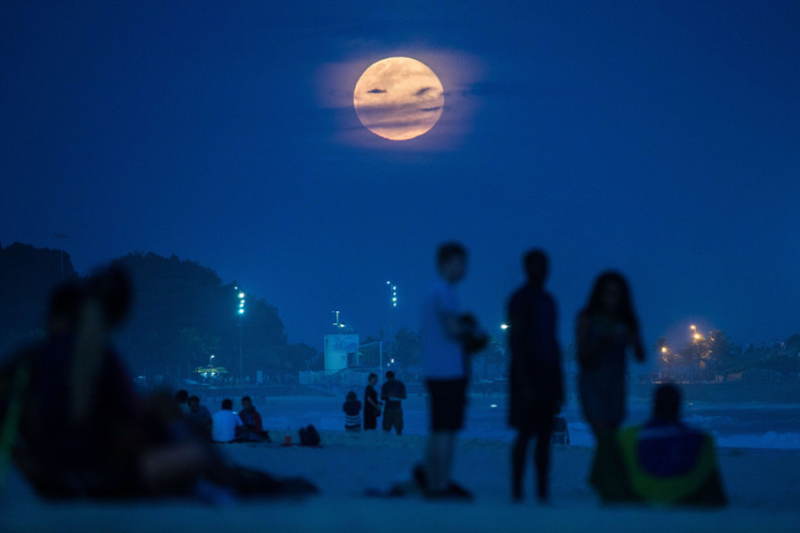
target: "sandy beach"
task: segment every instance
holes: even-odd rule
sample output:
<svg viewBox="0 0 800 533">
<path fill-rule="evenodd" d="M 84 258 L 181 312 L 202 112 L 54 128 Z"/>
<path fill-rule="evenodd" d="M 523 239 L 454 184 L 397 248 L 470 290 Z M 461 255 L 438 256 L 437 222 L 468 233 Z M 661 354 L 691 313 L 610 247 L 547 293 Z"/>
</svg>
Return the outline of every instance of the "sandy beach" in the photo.
<svg viewBox="0 0 800 533">
<path fill-rule="evenodd" d="M 552 506 L 540 507 L 530 497 L 527 503 L 516 505 L 509 502 L 508 471 L 508 444 L 496 440 L 462 439 L 456 463 L 456 478 L 475 492 L 477 499 L 473 504 L 427 502 L 419 499 L 391 500 L 364 497 L 366 488 L 384 488 L 407 477 L 410 467 L 421 457 L 424 438 L 418 435 L 350 434 L 323 431 L 323 448 L 305 448 L 258 444 L 223 445 L 226 454 L 239 463 L 264 469 L 278 475 L 300 475 L 313 480 L 321 488 L 321 495 L 301 502 L 273 501 L 244 503 L 220 508 L 187 501 L 119 504 L 52 504 L 39 501 L 19 477 L 13 476 L 8 490 L 2 497 L 0 527 L 3 531 L 186 531 L 377 531 L 416 531 L 451 530 L 468 531 L 515 530 L 576 531 L 602 530 L 629 531 L 795 531 L 800 517 L 797 507 L 800 496 L 800 451 L 723 448 L 718 454 L 731 505 L 723 511 L 666 510 L 600 507 L 584 481 L 591 455 L 589 447 L 557 446 L 554 452 Z"/>
</svg>

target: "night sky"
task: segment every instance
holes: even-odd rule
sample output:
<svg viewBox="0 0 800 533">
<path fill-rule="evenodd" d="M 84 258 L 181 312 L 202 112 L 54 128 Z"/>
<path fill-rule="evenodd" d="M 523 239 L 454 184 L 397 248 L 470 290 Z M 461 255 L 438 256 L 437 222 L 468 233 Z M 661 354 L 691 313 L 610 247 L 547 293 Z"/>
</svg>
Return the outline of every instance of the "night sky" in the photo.
<svg viewBox="0 0 800 533">
<path fill-rule="evenodd" d="M 612 267 L 629 274 L 649 344 L 694 322 L 723 329 L 739 342 L 767 342 L 800 332 L 800 2 L 646 2 L 642 5 L 550 2 L 533 6 L 459 2 L 278 3 L 168 2 L 91 3 L 4 2 L 0 12 L 0 242 L 67 247 L 80 271 L 131 251 L 150 251 L 199 261 L 279 307 L 291 340 L 319 346 L 334 308 L 363 335 L 376 334 L 388 322 L 387 278 L 399 283 L 400 306 L 394 325 L 417 326 L 419 301 L 433 278 L 433 250 L 444 239 L 460 239 L 471 249 L 473 264 L 461 298 L 493 331 L 501 323 L 506 295 L 521 281 L 520 254 L 534 244 L 550 251 L 553 270 L 551 287 L 561 306 L 562 343 L 571 343 L 573 318 L 598 271 Z M 375 137 L 361 126 L 349 102 L 358 74 L 375 60 L 395 55 L 419 58 L 439 74 L 447 94 L 442 119 L 430 133 L 411 141 L 393 142 Z"/>
</svg>

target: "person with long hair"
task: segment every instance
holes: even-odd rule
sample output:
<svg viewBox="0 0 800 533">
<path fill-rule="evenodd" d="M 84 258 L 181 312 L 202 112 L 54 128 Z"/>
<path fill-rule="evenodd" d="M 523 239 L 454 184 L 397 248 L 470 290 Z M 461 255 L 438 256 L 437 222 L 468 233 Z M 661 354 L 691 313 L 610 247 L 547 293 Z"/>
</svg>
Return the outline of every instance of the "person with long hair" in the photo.
<svg viewBox="0 0 800 533">
<path fill-rule="evenodd" d="M 576 330 L 577 353 L 579 365 L 578 390 L 583 414 L 598 442 L 615 432 L 622 424 L 626 415 L 626 392 L 627 354 L 631 349 L 638 362 L 644 362 L 645 353 L 629 284 L 623 275 L 616 271 L 603 272 L 596 280 L 588 302 L 578 315 Z"/>
</svg>

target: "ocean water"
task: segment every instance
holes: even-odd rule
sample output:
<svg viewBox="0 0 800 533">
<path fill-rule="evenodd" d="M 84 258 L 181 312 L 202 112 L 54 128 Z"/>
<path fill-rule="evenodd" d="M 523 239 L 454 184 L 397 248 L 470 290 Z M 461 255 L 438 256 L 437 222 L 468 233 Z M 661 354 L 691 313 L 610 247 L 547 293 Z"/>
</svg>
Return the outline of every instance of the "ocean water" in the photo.
<svg viewBox="0 0 800 533">
<path fill-rule="evenodd" d="M 684 419 L 688 424 L 712 433 L 720 446 L 738 448 L 800 449 L 800 404 L 690 404 L 684 406 Z M 323 430 L 343 430 L 344 417 L 342 406 L 344 399 L 324 396 L 253 397 L 262 415 L 265 429 L 294 430 L 304 425 L 313 424 Z M 507 407 L 504 398 L 490 397 L 472 397 L 468 407 L 466 425 L 462 435 L 467 438 L 478 438 L 507 441 L 513 439 L 513 433 L 506 425 Z M 423 434 L 427 432 L 427 406 L 425 397 L 410 397 L 404 404 L 405 432 L 411 434 Z M 562 413 L 567 420 L 573 445 L 592 446 L 594 441 L 575 401 L 571 401 Z M 645 421 L 649 414 L 649 405 L 643 402 L 630 402 L 626 424 L 637 424 Z M 213 412 L 221 398 L 206 398 L 204 402 Z"/>
</svg>

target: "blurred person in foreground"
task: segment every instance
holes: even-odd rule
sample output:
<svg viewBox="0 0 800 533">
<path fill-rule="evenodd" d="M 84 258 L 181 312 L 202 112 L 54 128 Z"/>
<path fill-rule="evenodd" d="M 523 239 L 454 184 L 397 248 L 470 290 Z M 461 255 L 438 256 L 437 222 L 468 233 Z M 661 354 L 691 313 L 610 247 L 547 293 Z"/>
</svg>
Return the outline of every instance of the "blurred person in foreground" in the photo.
<svg viewBox="0 0 800 533">
<path fill-rule="evenodd" d="M 523 481 L 527 452 L 530 440 L 536 438 L 535 458 L 537 495 L 540 502 L 546 502 L 549 496 L 550 448 L 556 416 L 564 403 L 564 389 L 560 347 L 556 336 L 557 326 L 557 311 L 554 299 L 544 288 L 549 272 L 549 262 L 545 253 L 537 249 L 524 254 L 523 265 L 527 279 L 526 283 L 512 294 L 507 307 L 507 318 L 509 327 L 508 342 L 511 353 L 509 380 L 509 425 L 518 431 L 512 449 L 512 497 L 515 502 L 523 499 Z"/>
<path fill-rule="evenodd" d="M 624 429 L 616 433 L 613 445 L 604 449 L 604 453 L 596 455 L 595 460 L 610 463 L 609 467 L 596 469 L 606 475 L 595 478 L 594 488 L 604 503 L 641 503 L 650 505 L 717 507 L 725 506 L 727 502 L 717 461 L 713 437 L 702 431 L 690 427 L 681 420 L 681 407 L 682 401 L 680 389 L 672 384 L 664 384 L 655 389 L 651 418 L 643 425 Z"/>
<path fill-rule="evenodd" d="M 266 474 L 229 465 L 214 448 L 205 443 L 183 419 L 179 408 L 171 396 L 160 394 L 143 400 L 134 390 L 132 382 L 111 342 L 111 335 L 127 316 L 131 305 L 132 289 L 127 273 L 118 266 L 112 266 L 83 281 L 70 281 L 59 286 L 52 294 L 46 338 L 20 351 L 0 371 L 0 410 L 2 434 L 0 454 L 10 453 L 19 468 L 41 496 L 60 499 L 81 498 L 131 498 L 173 495 L 195 497 L 213 502 L 228 501 L 240 496 L 286 493 L 298 494 L 312 492 L 316 489 L 304 480 L 277 480 Z"/>
<path fill-rule="evenodd" d="M 471 499 L 470 493 L 451 481 L 455 451 L 456 435 L 463 428 L 467 401 L 467 392 L 470 370 L 470 357 L 485 347 L 488 339 L 480 329 L 474 316 L 462 312 L 456 288 L 467 273 L 467 249 L 457 241 L 441 244 L 436 253 L 436 269 L 439 278 L 424 303 L 422 314 L 422 351 L 424 376 L 429 399 L 430 427 L 426 450 L 425 467 L 417 469 L 415 474 L 427 497 L 435 499 Z"/>
</svg>

